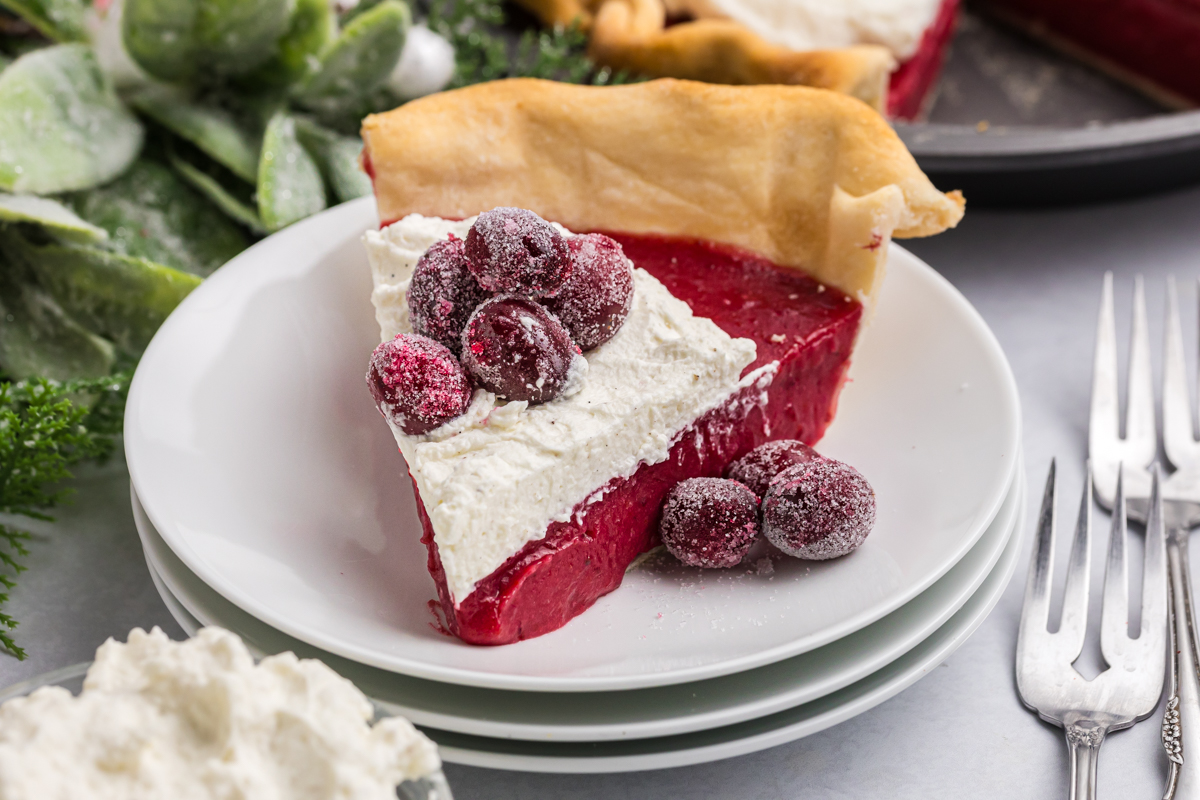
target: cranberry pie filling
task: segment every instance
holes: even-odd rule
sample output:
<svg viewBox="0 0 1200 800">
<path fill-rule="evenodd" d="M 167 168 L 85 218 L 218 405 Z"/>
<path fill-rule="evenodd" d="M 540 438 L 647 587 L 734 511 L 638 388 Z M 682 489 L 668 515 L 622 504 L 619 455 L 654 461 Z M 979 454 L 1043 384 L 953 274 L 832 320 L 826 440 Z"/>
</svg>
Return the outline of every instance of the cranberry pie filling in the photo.
<svg viewBox="0 0 1200 800">
<path fill-rule="evenodd" d="M 562 626 L 620 583 L 627 567 L 638 555 L 658 544 L 660 509 L 673 486 L 683 479 L 721 476 L 729 464 L 770 439 L 790 438 L 815 443 L 831 420 L 864 309 L 858 301 L 797 271 L 729 247 L 688 239 L 611 233 L 635 267 L 628 315 L 613 337 L 581 356 L 586 363 L 571 389 L 544 403 L 505 400 L 478 387 L 463 416 L 416 436 L 391 424 L 416 492 L 429 558 L 447 629 L 473 644 L 503 644 L 540 635 Z M 365 237 L 374 275 L 373 301 L 384 342 L 412 331 L 407 295 L 421 255 L 439 242 L 466 238 L 474 219 L 456 222 L 414 214 Z M 569 243 L 587 239 L 561 230 Z"/>
</svg>

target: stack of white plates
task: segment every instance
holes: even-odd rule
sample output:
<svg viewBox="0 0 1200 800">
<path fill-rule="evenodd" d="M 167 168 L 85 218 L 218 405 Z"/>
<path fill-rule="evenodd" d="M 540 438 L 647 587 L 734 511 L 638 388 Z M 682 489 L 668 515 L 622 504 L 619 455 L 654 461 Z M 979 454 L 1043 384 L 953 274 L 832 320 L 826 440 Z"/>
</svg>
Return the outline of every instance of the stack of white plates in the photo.
<svg viewBox="0 0 1200 800">
<path fill-rule="evenodd" d="M 757 552 L 737 569 L 699 572 L 660 558 L 634 568 L 620 588 L 554 634 L 499 648 L 473 648 L 439 632 L 430 606 L 434 597 L 405 466 L 364 385 L 365 362 L 379 336 L 369 298 L 372 283 L 358 237 L 377 223 L 370 199 L 340 206 L 276 234 L 245 252 L 197 289 L 168 320 L 143 357 L 128 401 L 126 444 L 137 524 L 156 586 L 185 631 L 214 624 L 236 631 L 263 654 L 288 650 L 325 660 L 388 709 L 411 718 L 439 743 L 446 761 L 509 769 L 586 772 L 646 769 L 697 763 L 758 750 L 814 733 L 879 704 L 926 674 L 969 636 L 994 606 L 1015 568 L 1024 498 L 1018 401 L 1012 374 L 992 334 L 969 304 L 929 267 L 895 246 L 879 310 L 859 348 L 835 423 L 818 449 L 858 467 L 877 489 L 877 528 L 858 552 L 832 562 L 804 562 Z"/>
</svg>

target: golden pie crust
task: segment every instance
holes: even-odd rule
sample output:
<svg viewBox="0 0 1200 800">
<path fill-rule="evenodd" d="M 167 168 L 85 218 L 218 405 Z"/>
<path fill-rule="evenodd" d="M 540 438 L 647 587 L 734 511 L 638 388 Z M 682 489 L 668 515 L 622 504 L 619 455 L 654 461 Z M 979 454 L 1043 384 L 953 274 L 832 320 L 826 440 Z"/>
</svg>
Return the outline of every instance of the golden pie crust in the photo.
<svg viewBox="0 0 1200 800">
<path fill-rule="evenodd" d="M 389 223 L 411 213 L 462 219 L 502 205 L 528 208 L 575 231 L 608 231 L 692 237 L 736 246 L 759 254 L 780 265 L 799 268 L 821 281 L 860 299 L 870 312 L 882 281 L 890 238 L 932 235 L 955 225 L 963 215 L 964 201 L 959 192 L 944 194 L 933 186 L 886 122 L 862 102 L 831 92 L 795 86 L 725 86 L 667 79 L 616 87 L 588 87 L 531 79 L 512 79 L 432 95 L 365 119 L 362 131 L 381 219 Z"/>
<path fill-rule="evenodd" d="M 882 113 L 884 108 L 889 76 L 897 64 L 887 48 L 871 45 L 801 52 L 773 44 L 733 20 L 707 18 L 667 26 L 667 7 L 662 0 L 517 0 L 550 27 L 578 24 L 590 33 L 589 55 L 596 63 L 648 77 L 668 77 L 726 84 L 777 84 L 810 86 L 838 91 L 863 100 Z M 676 0 L 677 11 L 693 7 L 684 0 Z"/>
</svg>

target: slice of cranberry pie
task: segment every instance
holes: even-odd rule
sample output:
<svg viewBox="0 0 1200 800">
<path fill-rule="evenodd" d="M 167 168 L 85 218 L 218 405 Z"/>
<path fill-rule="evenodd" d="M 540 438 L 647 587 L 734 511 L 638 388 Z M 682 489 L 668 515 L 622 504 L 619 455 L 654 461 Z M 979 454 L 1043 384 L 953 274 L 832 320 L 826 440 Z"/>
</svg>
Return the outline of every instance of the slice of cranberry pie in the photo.
<svg viewBox="0 0 1200 800">
<path fill-rule="evenodd" d="M 828 91 L 782 86 L 730 87 L 669 80 L 606 89 L 513 79 L 435 95 L 364 121 L 364 165 L 373 177 L 383 228 L 365 234 L 376 287 L 372 296 L 384 341 L 372 361 L 373 388 L 409 467 L 446 627 L 469 644 L 504 644 L 554 631 L 619 585 L 630 562 L 657 544 L 659 512 L 670 488 L 683 479 L 722 475 L 730 463 L 769 439 L 818 440 L 831 420 L 855 343 L 878 296 L 891 237 L 934 235 L 961 219 L 963 200 L 935 190 L 885 122 L 862 103 Z"/>
</svg>

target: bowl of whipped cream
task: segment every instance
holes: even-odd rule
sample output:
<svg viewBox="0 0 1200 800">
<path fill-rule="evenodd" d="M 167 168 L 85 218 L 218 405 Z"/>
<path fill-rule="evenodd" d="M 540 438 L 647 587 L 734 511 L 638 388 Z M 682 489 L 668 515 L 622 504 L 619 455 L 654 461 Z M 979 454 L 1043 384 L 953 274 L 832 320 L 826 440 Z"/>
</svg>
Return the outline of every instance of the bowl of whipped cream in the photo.
<svg viewBox="0 0 1200 800">
<path fill-rule="evenodd" d="M 452 800 L 435 744 L 403 718 L 385 715 L 354 685 L 321 662 L 284 653 L 256 661 L 238 635 L 210 626 L 185 642 L 173 642 L 160 630 L 133 629 L 124 643 L 110 639 L 97 650 L 95 661 L 50 673 L 0 691 L 0 798 L 73 797 L 100 800 L 171 797 L 175 800 L 251 797 L 261 800 L 395 800 Z"/>
</svg>

